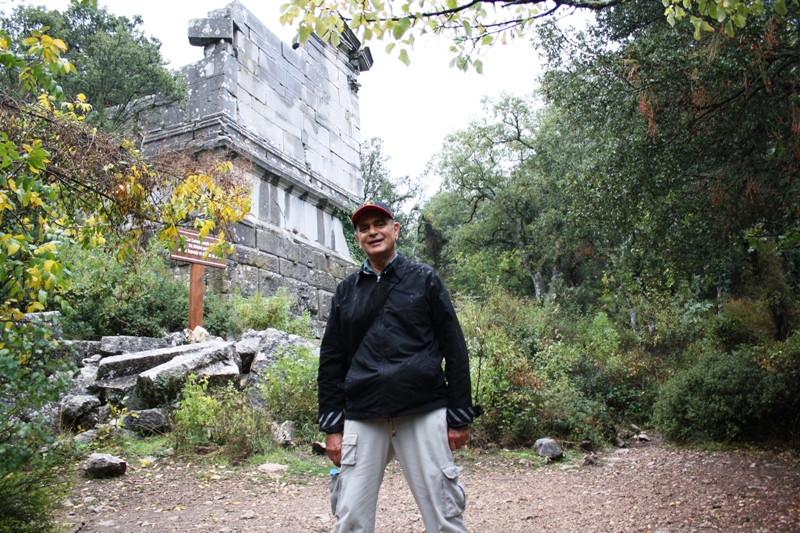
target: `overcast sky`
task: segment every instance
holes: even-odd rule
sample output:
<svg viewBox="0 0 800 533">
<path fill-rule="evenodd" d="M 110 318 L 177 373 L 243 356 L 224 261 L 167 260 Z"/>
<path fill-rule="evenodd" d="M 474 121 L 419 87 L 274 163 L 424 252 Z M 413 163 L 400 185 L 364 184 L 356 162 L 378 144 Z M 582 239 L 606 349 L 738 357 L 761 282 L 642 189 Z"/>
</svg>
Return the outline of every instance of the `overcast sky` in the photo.
<svg viewBox="0 0 800 533">
<path fill-rule="evenodd" d="M 392 175 L 417 177 L 424 171 L 427 161 L 439 150 L 446 135 L 466 126 L 470 118 L 480 116 L 482 112 L 481 99 L 485 96 L 497 96 L 503 91 L 518 95 L 531 93 L 540 69 L 540 59 L 527 40 L 519 40 L 506 46 L 498 45 L 484 58 L 484 76 L 471 72 L 465 73 L 448 67 L 450 59 L 446 40 L 420 40 L 411 53 L 411 64 L 408 68 L 394 57 L 384 54 L 385 43 L 378 41 L 370 46 L 375 62 L 371 70 L 360 75 L 360 97 L 362 140 L 372 137 L 382 137 L 386 153 L 391 157 L 389 165 Z M 114 14 L 129 16 L 137 14 L 142 16 L 146 33 L 155 37 L 163 43 L 161 51 L 173 69 L 202 58 L 202 48 L 189 46 L 187 34 L 189 19 L 206 17 L 209 11 L 229 4 L 227 0 L 98 0 Z M 294 30 L 279 23 L 280 6 L 289 0 L 242 0 L 243 4 L 264 22 L 266 26 L 286 42 L 292 41 Z M 65 9 L 69 0 L 26 0 L 26 4 L 45 5 L 52 9 Z M 18 1 L 3 6 L 7 12 Z"/>
</svg>

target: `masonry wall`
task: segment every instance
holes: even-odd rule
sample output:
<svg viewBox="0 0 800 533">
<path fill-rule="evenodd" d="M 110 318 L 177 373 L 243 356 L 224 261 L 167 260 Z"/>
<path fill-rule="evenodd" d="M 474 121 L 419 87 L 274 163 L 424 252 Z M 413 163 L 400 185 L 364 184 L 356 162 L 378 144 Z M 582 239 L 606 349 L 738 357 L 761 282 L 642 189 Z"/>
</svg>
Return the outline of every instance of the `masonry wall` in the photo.
<svg viewBox="0 0 800 533">
<path fill-rule="evenodd" d="M 283 43 L 238 1 L 209 13 L 208 18 L 190 21 L 189 43 L 204 47 L 204 59 L 181 69 L 190 87 L 186 104 L 158 111 L 145 132 L 145 152 L 165 148 L 196 151 L 232 151 L 252 176 L 252 213 L 235 228 L 236 253 L 228 259 L 228 270 L 206 276 L 218 289 L 228 291 L 237 288 L 247 295 L 257 292 L 273 295 L 279 286 L 285 286 L 301 308 L 309 311 L 318 322 L 325 321 L 336 284 L 353 268 L 341 222 L 335 215 L 335 211 L 351 212 L 364 189 L 359 170 L 360 126 L 357 76 L 371 65 L 371 56 L 351 34 L 337 49 L 313 37 L 301 46 Z"/>
</svg>

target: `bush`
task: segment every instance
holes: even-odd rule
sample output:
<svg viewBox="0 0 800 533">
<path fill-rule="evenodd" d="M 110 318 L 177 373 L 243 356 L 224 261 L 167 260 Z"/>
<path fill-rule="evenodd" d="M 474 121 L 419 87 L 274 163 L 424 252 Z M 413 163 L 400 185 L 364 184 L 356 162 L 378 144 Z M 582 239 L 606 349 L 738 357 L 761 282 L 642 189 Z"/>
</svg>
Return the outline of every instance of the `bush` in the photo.
<svg viewBox="0 0 800 533">
<path fill-rule="evenodd" d="M 219 449 L 220 453 L 235 462 L 241 461 L 257 453 L 268 451 L 272 445 L 272 430 L 270 421 L 261 410 L 254 408 L 243 391 L 238 390 L 231 384 L 209 390 L 206 378 L 199 381 L 192 375 L 187 379 L 174 418 L 173 436 L 176 450 L 187 452 L 195 452 L 209 447 Z"/>
<path fill-rule="evenodd" d="M 653 421 L 666 438 L 680 443 L 710 441 L 724 442 L 741 440 L 755 436 L 760 426 L 759 420 L 768 410 L 765 388 L 767 381 L 767 373 L 758 363 L 752 351 L 745 350 L 729 354 L 713 352 L 708 354 L 696 364 L 666 382 L 661 389 L 654 407 Z"/>
<path fill-rule="evenodd" d="M 72 279 L 65 296 L 75 311 L 63 320 L 65 338 L 92 340 L 108 335 L 125 335 L 159 337 L 165 332 L 182 330 L 186 327 L 188 316 L 188 288 L 185 282 L 179 279 L 171 272 L 165 259 L 161 257 L 155 249 L 149 249 L 127 262 L 119 262 L 111 252 L 98 249 L 84 250 L 77 247 L 65 249 L 64 255 L 72 272 Z"/>
<path fill-rule="evenodd" d="M 56 401 L 68 388 L 71 363 L 60 355 L 56 344 L 51 337 L 51 328 L 35 323 L 22 323 L 3 329 L 0 344 L 0 502 L 0 531 L 27 532 L 52 531 L 51 512 L 60 502 L 60 496 L 66 489 L 54 470 L 62 457 L 53 453 L 42 454 L 37 450 L 53 442 L 48 422 L 39 412 L 46 403 Z"/>
<path fill-rule="evenodd" d="M 292 314 L 293 304 L 284 287 L 280 287 L 275 295 L 268 297 L 258 293 L 246 298 L 239 293 L 233 293 L 226 296 L 210 293 L 205 303 L 204 310 L 204 326 L 210 333 L 220 336 L 232 335 L 238 338 L 245 330 L 252 329 L 258 331 L 273 328 L 307 337 L 311 336 L 310 323 L 310 315 L 306 312 L 296 319 Z"/>
<path fill-rule="evenodd" d="M 0 477 L 0 499 L 4 503 L 0 507 L 0 533 L 46 533 L 60 531 L 53 520 L 54 511 L 60 508 L 70 489 L 70 484 L 66 481 L 68 474 L 65 467 L 69 456 L 65 450 L 32 456 L 24 467 L 13 472 L 5 473 Z"/>
<path fill-rule="evenodd" d="M 294 422 L 299 440 L 315 440 L 318 435 L 317 424 L 317 376 L 319 365 L 319 358 L 306 347 L 291 347 L 278 356 L 276 363 L 263 374 L 258 390 L 267 410 L 277 422 L 289 420 Z"/>
</svg>

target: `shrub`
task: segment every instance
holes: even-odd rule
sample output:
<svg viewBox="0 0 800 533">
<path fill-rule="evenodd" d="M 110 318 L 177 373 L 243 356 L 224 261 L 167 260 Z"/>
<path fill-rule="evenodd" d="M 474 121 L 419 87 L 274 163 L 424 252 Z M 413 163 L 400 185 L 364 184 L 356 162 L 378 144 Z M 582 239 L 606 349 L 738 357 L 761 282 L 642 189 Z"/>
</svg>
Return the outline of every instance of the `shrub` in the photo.
<svg viewBox="0 0 800 533">
<path fill-rule="evenodd" d="M 267 410 L 277 422 L 289 420 L 294 422 L 299 440 L 314 440 L 318 434 L 317 425 L 317 374 L 319 366 L 319 358 L 306 347 L 291 347 L 278 356 L 276 363 L 264 373 L 258 390 Z"/>
<path fill-rule="evenodd" d="M 225 336 L 230 334 L 238 337 L 247 329 L 262 330 L 273 328 L 307 337 L 311 335 L 310 326 L 310 315 L 306 312 L 296 318 L 292 314 L 293 304 L 284 287 L 280 287 L 275 295 L 268 297 L 258 293 L 246 298 L 239 293 L 234 293 L 224 296 L 212 293 L 205 303 L 204 325 L 209 332 L 215 335 Z"/>
<path fill-rule="evenodd" d="M 767 400 L 765 396 L 766 372 L 758 363 L 752 352 L 744 350 L 730 354 L 710 352 L 696 364 L 666 382 L 661 389 L 654 407 L 653 418 L 656 425 L 666 438 L 681 443 L 696 441 L 718 441 L 723 442 L 739 440 L 754 436 L 759 426 L 759 419 L 767 410 Z"/>
<path fill-rule="evenodd" d="M 27 532 L 52 531 L 51 512 L 60 502 L 60 496 L 66 489 L 54 469 L 63 457 L 54 453 L 42 454 L 37 450 L 53 442 L 46 419 L 38 412 L 46 403 L 55 401 L 68 389 L 71 363 L 60 355 L 51 336 L 51 328 L 35 323 L 22 323 L 3 328 L 0 343 L 0 502 L 0 531 Z"/>
<path fill-rule="evenodd" d="M 106 335 L 126 335 L 160 337 L 164 332 L 181 330 L 186 327 L 188 312 L 188 289 L 186 284 L 171 272 L 166 262 L 155 249 L 146 250 L 126 263 L 119 262 L 111 252 L 98 249 L 84 250 L 77 247 L 70 247 L 65 250 L 65 259 L 70 265 L 72 277 L 66 296 L 75 311 L 63 320 L 65 338 L 96 339 Z"/>
<path fill-rule="evenodd" d="M 254 408 L 243 391 L 238 390 L 230 383 L 223 387 L 209 389 L 207 379 L 199 380 L 193 374 L 187 380 L 174 415 L 173 436 L 177 450 L 188 452 L 211 446 L 219 449 L 222 454 L 235 462 L 241 461 L 257 453 L 268 451 L 272 445 L 272 431 L 270 421 L 261 410 Z"/>
</svg>

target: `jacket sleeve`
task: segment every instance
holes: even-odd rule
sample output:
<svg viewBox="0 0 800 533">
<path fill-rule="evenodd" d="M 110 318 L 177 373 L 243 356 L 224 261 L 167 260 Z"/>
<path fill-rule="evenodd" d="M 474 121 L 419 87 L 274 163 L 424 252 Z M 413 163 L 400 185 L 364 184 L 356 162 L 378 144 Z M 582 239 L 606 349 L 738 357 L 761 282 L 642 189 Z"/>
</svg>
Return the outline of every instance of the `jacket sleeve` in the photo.
<svg viewBox="0 0 800 533">
<path fill-rule="evenodd" d="M 433 283 L 429 284 L 432 313 L 432 318 L 436 337 L 445 361 L 445 376 L 447 384 L 448 403 L 447 412 L 447 422 L 449 427 L 457 428 L 470 424 L 474 418 L 481 414 L 481 409 L 472 405 L 471 386 L 468 352 L 465 339 L 447 290 L 442 280 L 437 274 L 433 273 Z"/>
<path fill-rule="evenodd" d="M 328 433 L 338 433 L 343 431 L 345 398 L 343 385 L 347 372 L 349 362 L 340 322 L 340 308 L 339 304 L 340 294 L 338 289 L 333 298 L 331 309 L 321 343 L 318 376 L 318 422 L 321 431 Z"/>
</svg>

